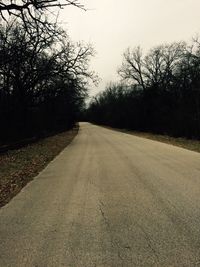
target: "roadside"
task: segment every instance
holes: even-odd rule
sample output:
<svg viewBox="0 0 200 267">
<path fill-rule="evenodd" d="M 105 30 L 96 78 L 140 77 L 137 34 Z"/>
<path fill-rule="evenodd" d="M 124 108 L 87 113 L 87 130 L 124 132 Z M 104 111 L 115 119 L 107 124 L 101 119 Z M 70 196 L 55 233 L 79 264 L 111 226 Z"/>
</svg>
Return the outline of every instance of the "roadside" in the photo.
<svg viewBox="0 0 200 267">
<path fill-rule="evenodd" d="M 103 127 L 114 130 L 137 136 L 140 137 L 149 139 L 177 146 L 200 153 L 200 141 L 198 140 L 194 140 L 190 139 L 182 138 L 181 137 L 177 138 L 165 135 L 162 135 L 144 132 L 133 131 L 125 129 L 114 128 L 105 126 L 103 126 Z"/>
<path fill-rule="evenodd" d="M 57 155 L 71 142 L 78 132 L 78 125 L 71 130 L 43 139 L 37 142 L 16 150 L 11 150 L 5 153 L 0 155 L 0 208 L 7 203 L 29 182 Z"/>
</svg>

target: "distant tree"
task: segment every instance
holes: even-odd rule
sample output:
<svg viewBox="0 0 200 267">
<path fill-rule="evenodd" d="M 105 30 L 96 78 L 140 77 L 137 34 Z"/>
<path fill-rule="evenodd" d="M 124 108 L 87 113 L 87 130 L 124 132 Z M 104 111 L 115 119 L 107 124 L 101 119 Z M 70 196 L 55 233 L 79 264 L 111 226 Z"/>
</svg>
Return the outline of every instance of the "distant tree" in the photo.
<svg viewBox="0 0 200 267">
<path fill-rule="evenodd" d="M 135 47 L 137 48 L 133 49 L 128 48 L 125 52 L 123 56 L 123 62 L 121 67 L 119 68 L 118 73 L 122 78 L 125 81 L 132 83 L 138 83 L 144 90 L 146 86 L 144 78 L 144 62 L 143 58 L 142 51 L 141 47 Z"/>
<path fill-rule="evenodd" d="M 148 54 L 144 57 L 142 54 L 142 50 L 139 46 L 131 50 L 129 47 L 125 52 L 123 56 L 123 61 L 122 65 L 119 69 L 118 72 L 121 77 L 123 81 L 127 81 L 131 84 L 136 84 L 140 85 L 144 89 L 150 86 L 155 85 L 162 84 L 166 82 L 168 84 L 173 75 L 173 72 L 176 65 L 177 61 L 181 59 L 181 57 L 184 53 L 185 49 L 185 43 L 179 42 L 181 43 L 175 43 L 168 45 L 164 45 L 158 46 L 150 50 Z"/>
<path fill-rule="evenodd" d="M 149 50 L 149 52 L 144 56 L 140 47 L 126 50 L 123 56 L 123 61 L 121 66 L 118 71 L 123 83 L 110 85 L 101 93 L 96 96 L 91 102 L 87 112 L 88 118 L 92 122 L 109 125 L 115 127 L 132 129 L 142 131 L 148 131 L 156 133 L 200 139 L 200 42 L 197 38 L 189 45 L 183 42 L 168 44 L 157 46 Z"/>
</svg>

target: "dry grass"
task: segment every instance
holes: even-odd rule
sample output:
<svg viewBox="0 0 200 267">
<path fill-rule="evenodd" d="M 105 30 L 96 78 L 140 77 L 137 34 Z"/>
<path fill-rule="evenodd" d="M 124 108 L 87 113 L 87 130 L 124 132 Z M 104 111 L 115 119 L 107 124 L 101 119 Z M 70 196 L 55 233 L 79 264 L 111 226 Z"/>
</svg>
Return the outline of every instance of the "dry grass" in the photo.
<svg viewBox="0 0 200 267">
<path fill-rule="evenodd" d="M 109 127 L 105 127 L 107 128 L 123 132 L 140 137 L 141 137 L 157 141 L 173 145 L 177 146 L 190 150 L 197 152 L 200 152 L 200 141 L 198 140 L 194 140 L 183 138 L 178 138 L 172 137 L 165 135 L 161 135 L 150 133 L 134 131 L 132 131 L 124 129 L 118 129 Z"/>
<path fill-rule="evenodd" d="M 177 146 L 190 150 L 198 152 L 200 152 L 200 141 L 196 140 L 194 140 L 183 138 L 178 138 L 172 137 L 165 135 L 159 135 L 150 133 L 132 132 L 130 133 L 132 134 L 141 137 L 147 138 L 149 139 L 158 141 L 173 145 Z"/>
<path fill-rule="evenodd" d="M 78 127 L 73 128 L 75 129 L 69 131 L 58 134 L 41 140 L 35 143 L 29 145 L 20 149 L 12 150 L 4 154 L 0 155 L 0 207 L 6 204 L 13 197 L 30 181 L 58 154 L 71 142 L 78 132 Z"/>
</svg>

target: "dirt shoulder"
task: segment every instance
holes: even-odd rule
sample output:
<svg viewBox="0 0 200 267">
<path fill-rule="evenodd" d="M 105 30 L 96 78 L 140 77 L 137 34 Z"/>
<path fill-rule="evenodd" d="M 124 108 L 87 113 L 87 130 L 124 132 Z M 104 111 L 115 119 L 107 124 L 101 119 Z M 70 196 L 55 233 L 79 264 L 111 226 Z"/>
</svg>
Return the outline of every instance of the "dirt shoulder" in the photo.
<svg viewBox="0 0 200 267">
<path fill-rule="evenodd" d="M 109 127 L 106 126 L 106 128 L 122 132 L 140 137 L 149 139 L 165 143 L 177 146 L 200 153 L 200 142 L 199 140 L 195 140 L 183 138 L 178 138 L 172 137 L 165 135 L 161 135 L 150 133 L 134 131 L 123 129 L 121 129 Z M 103 127 L 105 127 L 104 125 Z"/>
<path fill-rule="evenodd" d="M 37 142 L 16 150 L 11 150 L 6 153 L 0 155 L 0 208 L 7 203 L 30 181 L 58 154 L 71 142 L 78 132 L 78 125 L 74 129 L 43 139 Z"/>
</svg>

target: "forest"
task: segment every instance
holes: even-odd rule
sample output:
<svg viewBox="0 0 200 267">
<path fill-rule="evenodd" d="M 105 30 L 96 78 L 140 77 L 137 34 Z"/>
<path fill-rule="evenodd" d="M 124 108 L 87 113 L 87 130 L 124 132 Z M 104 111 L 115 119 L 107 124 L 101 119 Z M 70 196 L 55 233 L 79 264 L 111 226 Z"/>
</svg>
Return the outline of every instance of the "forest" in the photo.
<svg viewBox="0 0 200 267">
<path fill-rule="evenodd" d="M 87 95 L 90 82 L 95 82 L 97 77 L 94 72 L 89 70 L 90 59 L 94 56 L 95 52 L 91 44 L 80 42 L 73 42 L 65 31 L 59 27 L 56 18 L 52 19 L 49 15 L 50 10 L 55 7 L 59 8 L 67 5 L 71 5 L 75 8 L 84 8 L 76 1 L 68 1 L 60 2 L 55 0 L 39 1 L 6 1 L 0 2 L 0 15 L 1 19 L 0 24 L 0 123 L 1 127 L 0 136 L 0 144 L 2 144 L 34 137 L 40 138 L 49 134 L 59 132 L 71 128 L 77 120 L 78 115 L 84 105 L 84 101 Z"/>
<path fill-rule="evenodd" d="M 94 97 L 90 103 L 85 115 L 88 120 L 94 123 L 114 127 L 159 134 L 164 134 L 176 137 L 183 137 L 195 139 L 200 139 L 200 43 L 198 38 L 193 38 L 192 43 L 179 42 L 161 45 L 154 47 L 144 54 L 141 47 L 129 48 L 124 52 L 122 63 L 118 70 L 118 74 L 121 79 L 119 83 L 110 83 L 105 90 Z"/>
<path fill-rule="evenodd" d="M 194 37 L 192 43 L 178 42 L 156 46 L 144 53 L 141 47 L 129 48 L 124 52 L 122 63 L 118 70 L 120 82 L 111 82 L 105 90 L 96 95 L 85 111 L 85 102 L 87 98 L 91 82 L 96 83 L 98 78 L 94 71 L 90 71 L 90 60 L 95 54 L 93 45 L 81 42 L 73 42 L 66 32 L 58 26 L 57 19 L 53 23 L 49 13 L 52 8 L 61 8 L 70 5 L 83 10 L 84 6 L 77 1 L 64 1 L 50 0 L 42 1 L 38 0 L 34 1 L 30 0 L 10 1 L 5 0 L 0 2 L 0 123 L 1 127 L 0 136 L 0 144 L 32 137 L 40 137 L 71 128 L 80 119 L 84 119 L 94 123 L 133 130 L 164 134 L 176 137 L 180 136 L 189 138 L 200 139 L 200 40 Z"/>
</svg>

